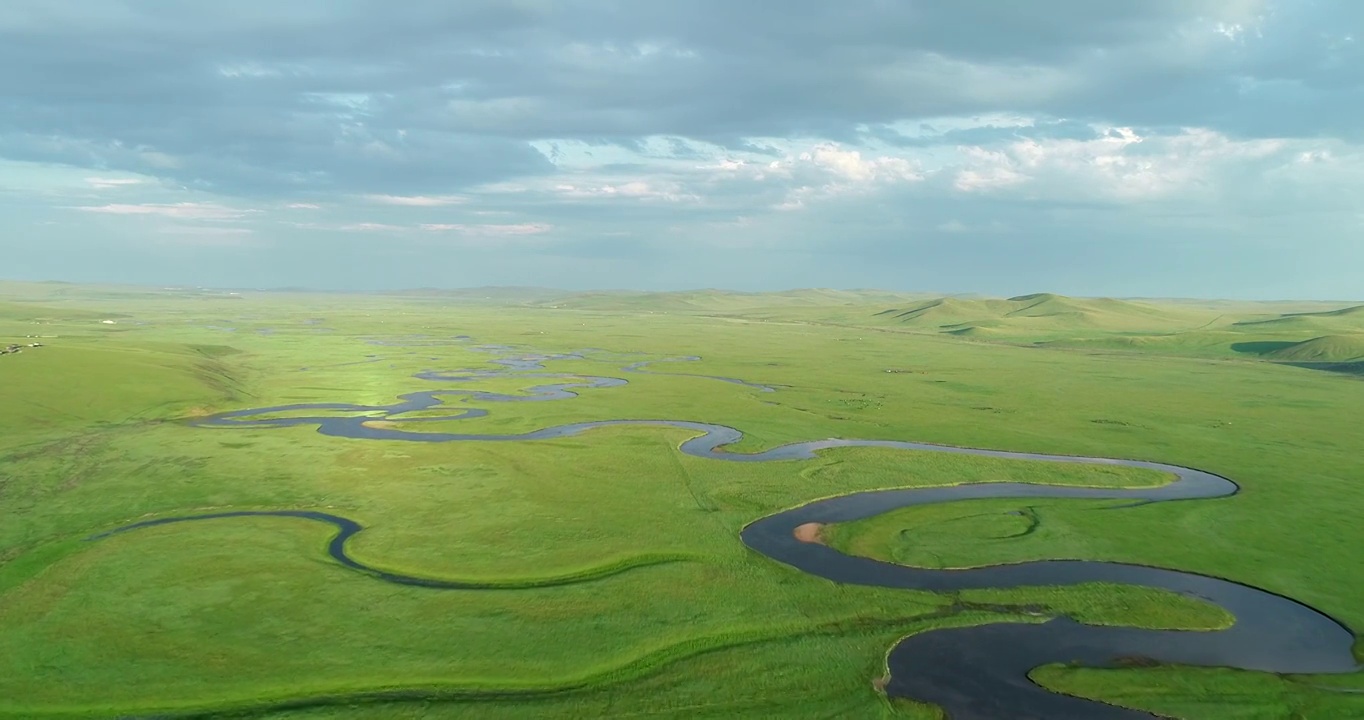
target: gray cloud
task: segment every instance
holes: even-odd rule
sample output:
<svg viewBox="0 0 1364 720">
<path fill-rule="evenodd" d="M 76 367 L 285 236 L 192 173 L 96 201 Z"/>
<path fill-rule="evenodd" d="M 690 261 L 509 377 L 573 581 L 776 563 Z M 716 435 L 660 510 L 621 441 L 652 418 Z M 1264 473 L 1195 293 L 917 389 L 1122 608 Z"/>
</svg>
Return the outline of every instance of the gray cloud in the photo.
<svg viewBox="0 0 1364 720">
<path fill-rule="evenodd" d="M 0 11 L 0 63 L 24 70 L 0 77 L 0 153 L 38 159 L 34 137 L 62 137 L 69 147 L 44 157 L 65 162 L 94 155 L 111 167 L 154 171 L 183 182 L 239 192 L 307 187 L 358 189 L 454 187 L 548 169 L 522 142 L 540 138 L 608 139 L 624 143 L 643 135 L 668 134 L 739 144 L 748 136 L 804 134 L 847 139 L 856 125 L 966 113 L 1025 112 L 1158 126 L 1211 125 L 1249 134 L 1295 135 L 1357 130 L 1341 110 L 1358 105 L 1364 63 L 1351 33 L 1360 28 L 1364 11 L 1353 3 L 1269 3 L 1263 0 L 1167 0 L 1117 5 L 1068 0 L 1012 5 L 985 0 L 948 3 L 857 0 L 856 8 L 811 0 L 783 4 L 710 0 L 683 4 L 488 0 L 456 3 L 333 2 L 181 4 L 15 0 Z M 158 167 L 138 151 L 168 154 L 178 166 Z M 1323 41 L 1323 27 L 1338 35 Z"/>
<path fill-rule="evenodd" d="M 699 284 L 769 281 L 692 257 L 721 248 L 736 259 L 782 254 L 770 284 L 926 284 L 942 276 L 967 286 L 1028 269 L 1040 279 L 1089 290 L 1080 277 L 1116 278 L 1133 267 L 1164 278 L 1159 262 L 1130 248 L 1132 243 L 1158 246 L 1157 256 L 1209 263 L 1233 247 L 1264 272 L 1287 261 L 1272 236 L 1295 217 L 1314 244 L 1298 252 L 1307 259 L 1340 255 L 1360 226 L 1364 144 L 1364 5 L 1347 0 L 935 1 L 924 0 L 627 2 L 623 0 L 464 0 L 457 3 L 326 0 L 165 3 L 152 1 L 8 0 L 0 10 L 0 123 L 0 158 L 27 173 L 9 192 L 34 229 L 100 258 L 77 233 L 97 232 L 142 255 L 138 272 L 208 272 L 225 279 L 287 275 L 305 257 L 346 252 L 369 273 L 392 273 L 391 285 L 466 282 L 552 282 L 557 266 L 585 273 L 572 281 L 611 286 L 611 272 L 656 285 L 684 276 Z M 0 238 L 0 259 L 31 274 L 62 269 L 18 241 Z M 430 268 L 402 269 L 415 253 L 461 262 L 469 276 L 458 280 Z M 321 284 L 362 285 L 364 272 L 316 260 Z M 998 258 L 1002 269 L 962 274 L 975 255 Z M 200 206 L 227 208 L 228 220 L 194 217 Z M 532 238 L 486 226 L 537 228 Z M 194 263 L 213 252 L 212 272 Z M 887 263 L 913 268 L 897 277 Z"/>
</svg>

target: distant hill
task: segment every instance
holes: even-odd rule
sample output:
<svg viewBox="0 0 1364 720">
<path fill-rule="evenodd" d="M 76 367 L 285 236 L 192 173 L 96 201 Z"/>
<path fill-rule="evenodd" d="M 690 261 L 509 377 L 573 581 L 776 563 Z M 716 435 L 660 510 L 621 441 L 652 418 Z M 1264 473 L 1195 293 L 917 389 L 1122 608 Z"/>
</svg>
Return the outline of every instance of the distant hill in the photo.
<svg viewBox="0 0 1364 720">
<path fill-rule="evenodd" d="M 869 305 L 906 301 L 919 295 L 873 290 L 800 289 L 774 292 L 747 292 L 712 289 L 677 291 L 596 290 L 578 291 L 536 287 L 499 287 L 459 289 L 417 289 L 386 293 L 390 296 L 457 303 L 512 305 L 550 309 L 567 309 L 598 312 L 677 313 L 705 314 L 747 312 L 788 308 L 816 308 Z"/>
<path fill-rule="evenodd" d="M 876 312 L 874 317 L 881 321 L 969 337 L 979 335 L 1080 330 L 1140 331 L 1186 328 L 1213 320 L 1216 315 L 1210 311 L 1107 298 L 1074 298 L 1047 293 L 1015 296 L 1004 300 L 951 297 L 932 299 Z"/>
<path fill-rule="evenodd" d="M 1238 330 L 1254 332 L 1297 332 L 1301 333 L 1316 332 L 1327 334 L 1358 332 L 1364 332 L 1364 305 L 1357 305 L 1334 310 L 1300 313 L 1288 313 L 1265 319 L 1250 319 L 1235 323 L 1234 327 Z"/>
<path fill-rule="evenodd" d="M 577 310 L 639 312 L 696 311 L 709 310 L 723 304 L 727 297 L 743 297 L 743 294 L 714 290 L 706 290 L 682 292 L 667 292 L 611 291 L 607 290 L 561 294 L 557 296 L 538 300 L 534 305 L 555 309 L 572 309 Z"/>
<path fill-rule="evenodd" d="M 126 317 L 125 315 L 114 313 L 98 313 L 79 309 L 57 308 L 18 302 L 0 301 L 0 320 L 25 322 L 42 321 L 79 321 Z"/>
<path fill-rule="evenodd" d="M 972 325 L 953 330 L 946 331 L 950 334 L 959 337 L 980 340 L 987 340 L 1000 338 L 1003 334 L 1000 330 L 993 328 Z"/>
<path fill-rule="evenodd" d="M 1357 305 L 1336 310 L 1307 313 L 1293 313 L 1288 316 L 1294 317 L 1346 317 L 1360 320 L 1364 320 L 1364 305 Z"/>
<path fill-rule="evenodd" d="M 815 288 L 772 292 L 743 292 L 713 289 L 665 292 L 605 291 L 571 293 L 534 303 L 542 307 L 599 311 L 705 313 L 733 313 L 765 310 L 854 306 L 872 306 L 880 303 L 905 301 L 915 297 L 911 294 L 872 290 L 840 290 Z"/>
<path fill-rule="evenodd" d="M 451 289 L 423 288 L 386 293 L 394 296 L 439 299 L 461 302 L 498 303 L 532 303 L 545 301 L 571 294 L 572 292 L 560 289 L 528 286 L 487 286 L 483 287 Z"/>
<path fill-rule="evenodd" d="M 1292 344 L 1265 354 L 1265 358 L 1286 362 L 1325 362 L 1332 363 L 1364 361 L 1364 335 L 1327 335 Z"/>
</svg>

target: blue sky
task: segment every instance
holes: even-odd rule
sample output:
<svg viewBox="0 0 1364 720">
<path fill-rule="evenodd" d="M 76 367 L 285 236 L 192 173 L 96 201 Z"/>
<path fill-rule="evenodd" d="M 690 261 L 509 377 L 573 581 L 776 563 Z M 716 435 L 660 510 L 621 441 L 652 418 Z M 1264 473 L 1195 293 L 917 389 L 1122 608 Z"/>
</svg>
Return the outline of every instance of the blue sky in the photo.
<svg viewBox="0 0 1364 720">
<path fill-rule="evenodd" d="M 0 10 L 0 177 L 0 277 L 240 287 L 386 288 L 503 285 L 642 289 L 860 287 L 1008 295 L 1041 290 L 1082 295 L 1364 299 L 1364 3 L 1347 0 L 1146 0 L 1139 2 L 953 0 L 788 0 L 777 13 L 767 1 L 483 0 L 435 1 L 311 0 L 203 3 L 138 0 L 4 0 Z"/>
</svg>

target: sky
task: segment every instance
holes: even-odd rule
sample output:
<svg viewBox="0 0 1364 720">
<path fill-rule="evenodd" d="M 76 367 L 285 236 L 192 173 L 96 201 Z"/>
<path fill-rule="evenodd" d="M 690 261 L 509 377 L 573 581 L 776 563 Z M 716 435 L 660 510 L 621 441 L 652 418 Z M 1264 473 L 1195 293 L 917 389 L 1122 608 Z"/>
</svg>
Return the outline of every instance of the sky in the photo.
<svg viewBox="0 0 1364 720">
<path fill-rule="evenodd" d="M 238 0 L 216 3 L 158 0 L 4 0 L 0 5 L 0 277 L 25 280 L 365 290 L 496 285 L 639 289 L 836 287 L 1008 295 L 1043 291 L 1090 296 L 1364 300 L 1364 4 L 1355 0 L 1145 0 L 1141 2 L 953 0 L 692 0 L 666 3 L 619 0 Z"/>
</svg>

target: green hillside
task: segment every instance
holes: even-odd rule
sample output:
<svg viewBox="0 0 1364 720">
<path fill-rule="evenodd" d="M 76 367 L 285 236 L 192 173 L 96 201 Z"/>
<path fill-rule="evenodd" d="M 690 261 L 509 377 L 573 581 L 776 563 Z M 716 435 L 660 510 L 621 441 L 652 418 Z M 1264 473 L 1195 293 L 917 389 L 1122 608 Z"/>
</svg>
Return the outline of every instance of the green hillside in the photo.
<svg viewBox="0 0 1364 720">
<path fill-rule="evenodd" d="M 0 301 L 0 321 L 31 322 L 47 322 L 93 320 L 123 316 L 115 314 L 99 313 L 84 310 L 48 307 L 20 302 Z"/>
<path fill-rule="evenodd" d="M 982 329 L 996 330 L 998 335 L 1102 330 L 1123 332 L 1146 331 L 1169 331 L 1192 328 L 1212 322 L 1218 315 L 1208 310 L 1106 298 L 1075 298 L 1046 293 L 1016 296 L 1005 300 L 950 297 L 938 298 L 880 311 L 874 314 L 875 321 L 968 336 Z"/>
<path fill-rule="evenodd" d="M 477 304 L 525 304 L 550 301 L 564 296 L 566 291 L 551 288 L 508 286 L 487 286 L 485 287 L 446 289 L 434 288 L 421 288 L 390 293 L 393 297 L 414 298 Z"/>
<path fill-rule="evenodd" d="M 1267 353 L 1265 357 L 1280 361 L 1293 362 L 1350 362 L 1364 360 L 1364 335 L 1327 335 L 1300 342 Z"/>
<path fill-rule="evenodd" d="M 22 438 L 57 432 L 71 432 L 178 416 L 193 407 L 211 405 L 233 396 L 237 383 L 223 365 L 211 356 L 225 354 L 221 348 L 198 348 L 172 343 L 132 343 L 113 336 L 107 342 L 64 339 L 0 359 L 0 440 L 0 449 Z"/>
<path fill-rule="evenodd" d="M 999 317 L 1008 312 L 1007 301 L 987 299 L 973 299 L 946 297 L 915 304 L 905 308 L 898 307 L 876 313 L 876 317 L 903 324 L 923 327 L 946 328 Z"/>
<path fill-rule="evenodd" d="M 1357 321 L 1364 322 L 1364 305 L 1357 305 L 1335 310 L 1322 312 L 1308 313 L 1295 313 L 1295 315 L 1304 316 L 1335 317 L 1346 317 L 1355 319 Z"/>
<path fill-rule="evenodd" d="M 871 307 L 883 303 L 910 301 L 917 296 L 912 294 L 869 290 L 840 290 L 815 288 L 763 293 L 740 292 L 712 289 L 665 292 L 609 291 L 572 293 L 534 303 L 541 307 L 606 312 L 660 312 L 702 314 L 713 313 L 752 313 L 788 309 L 864 306 Z"/>
<path fill-rule="evenodd" d="M 1238 322 L 1233 325 L 1237 330 L 1255 332 L 1317 332 L 1321 334 L 1332 334 L 1364 331 L 1364 305 L 1357 305 L 1334 310 L 1317 312 L 1288 313 L 1266 319 L 1251 319 Z"/>
</svg>

